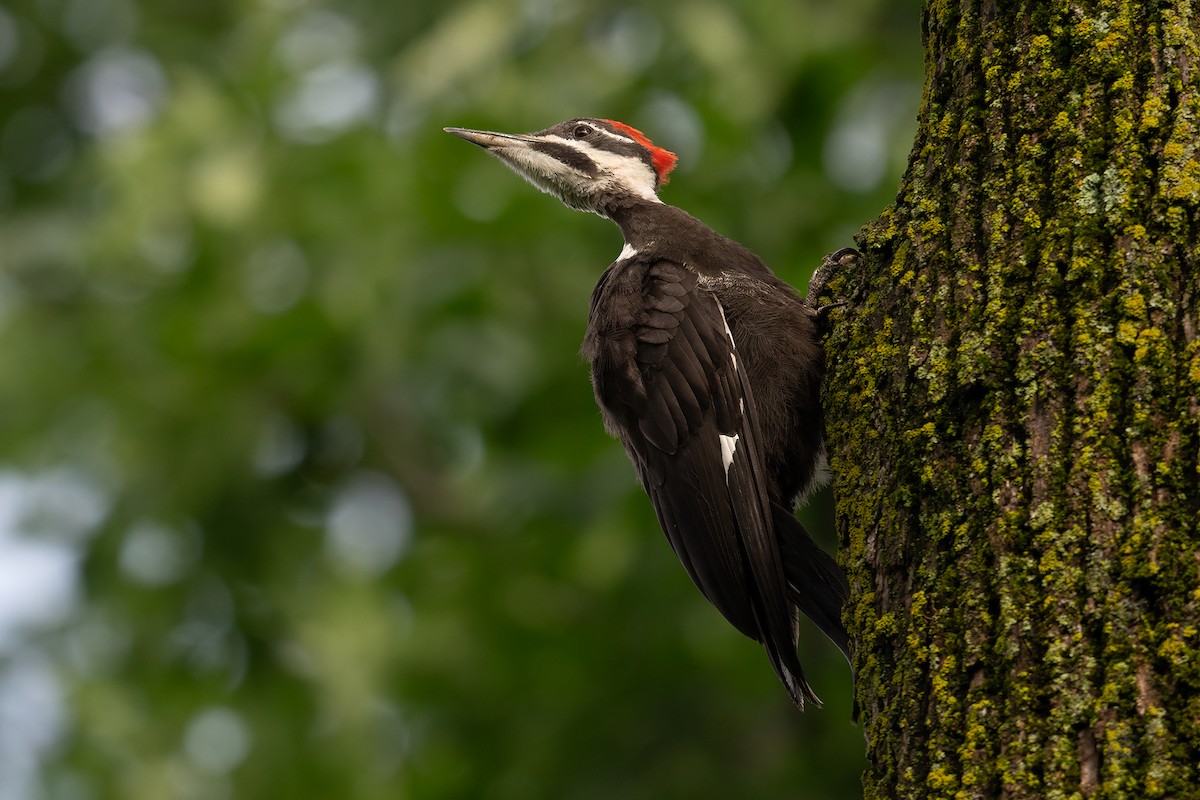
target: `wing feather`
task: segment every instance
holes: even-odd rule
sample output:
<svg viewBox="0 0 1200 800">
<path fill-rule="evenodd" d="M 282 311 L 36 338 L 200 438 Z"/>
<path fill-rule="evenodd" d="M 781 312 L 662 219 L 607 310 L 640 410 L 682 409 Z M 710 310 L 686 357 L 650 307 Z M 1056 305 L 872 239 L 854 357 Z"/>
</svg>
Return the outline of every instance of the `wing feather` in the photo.
<svg viewBox="0 0 1200 800">
<path fill-rule="evenodd" d="M 660 259 L 650 264 L 625 263 L 624 270 L 641 269 L 641 302 L 629 305 L 631 319 L 610 321 L 614 331 L 633 331 L 639 387 L 644 388 L 645 408 L 605 407 L 635 464 L 669 542 L 698 588 L 740 632 L 763 643 L 773 666 L 797 703 L 815 698 L 804 679 L 796 654 L 796 608 L 790 601 L 769 498 L 752 388 L 736 356 L 736 346 L 718 299 L 698 284 L 696 273 L 682 265 Z M 632 379 L 600 354 L 592 360 L 596 386 Z M 618 385 L 607 397 L 625 396 Z M 613 374 L 599 375 L 607 367 Z"/>
<path fill-rule="evenodd" d="M 670 389 L 675 401 L 674 405 L 680 409 L 684 417 L 687 430 L 696 430 L 704 423 L 704 413 L 709 405 L 706 399 L 697 396 L 696 389 L 684 373 L 694 361 L 690 359 L 681 359 L 682 363 L 675 360 L 668 360 L 661 366 L 662 378 Z M 690 370 L 694 375 L 696 370 Z"/>
</svg>

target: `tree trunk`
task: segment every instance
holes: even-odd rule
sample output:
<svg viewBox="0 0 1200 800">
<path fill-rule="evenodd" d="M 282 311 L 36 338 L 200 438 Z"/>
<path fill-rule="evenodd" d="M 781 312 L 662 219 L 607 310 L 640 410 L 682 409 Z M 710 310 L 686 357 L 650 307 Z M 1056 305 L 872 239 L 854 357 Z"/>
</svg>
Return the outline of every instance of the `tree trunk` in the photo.
<svg viewBox="0 0 1200 800">
<path fill-rule="evenodd" d="M 1187 1 L 1020 3 L 928 1 L 924 14 L 927 76 L 916 141 L 895 205 L 861 234 L 862 260 L 830 282 L 830 294 L 850 301 L 831 313 L 826 390 L 827 429 L 838 519 L 854 595 L 848 612 L 856 647 L 857 693 L 870 754 L 864 781 L 866 798 L 1139 798 L 1200 796 L 1200 264 L 1200 16 Z"/>
</svg>

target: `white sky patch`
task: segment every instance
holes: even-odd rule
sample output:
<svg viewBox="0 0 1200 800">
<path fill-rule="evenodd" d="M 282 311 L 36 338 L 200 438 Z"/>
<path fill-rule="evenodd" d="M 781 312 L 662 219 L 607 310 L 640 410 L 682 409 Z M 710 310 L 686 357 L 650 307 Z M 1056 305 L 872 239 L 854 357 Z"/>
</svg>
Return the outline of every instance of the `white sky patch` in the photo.
<svg viewBox="0 0 1200 800">
<path fill-rule="evenodd" d="M 386 572 L 405 554 L 412 534 L 412 516 L 408 499 L 396 484 L 383 474 L 370 472 L 359 472 L 340 488 L 327 514 L 325 543 L 327 554 L 341 573 L 347 578 L 372 579 Z"/>
<path fill-rule="evenodd" d="M 77 597 L 77 570 L 81 555 L 74 546 L 60 542 L 5 539 L 0 542 L 0 652 L 7 650 L 20 638 L 20 631 L 59 624 L 74 610 Z"/>
<path fill-rule="evenodd" d="M 153 587 L 170 585 L 183 577 L 198 555 L 198 547 L 185 533 L 156 522 L 144 521 L 136 524 L 126 533 L 119 554 L 119 565 L 124 576 L 135 583 Z"/>
<path fill-rule="evenodd" d="M 349 60 L 325 63 L 299 75 L 297 83 L 275 105 L 274 120 L 286 138 L 306 143 L 319 143 L 331 140 L 345 131 L 367 120 L 374 114 L 381 95 L 378 76 L 368 67 L 356 61 Z"/>
<path fill-rule="evenodd" d="M 32 650 L 17 654 L 0 665 L 0 723 L 0 798 L 24 798 L 46 796 L 37 790 L 39 766 L 44 755 L 52 749 L 70 724 L 62 690 L 55 676 L 55 667 L 48 658 Z"/>
<path fill-rule="evenodd" d="M 205 773 L 218 775 L 227 773 L 239 765 L 248 755 L 253 743 L 252 732 L 242 716 L 235 711 L 224 707 L 210 707 L 195 715 L 189 723 L 184 735 L 183 749 L 189 761 L 196 767 Z"/>
<path fill-rule="evenodd" d="M 82 557 L 82 544 L 92 533 L 108 510 L 108 499 L 101 489 L 80 473 L 64 469 L 33 475 L 0 471 L 0 653 L 20 643 L 22 631 L 59 624 L 74 610 L 78 592 L 78 564 Z"/>
<path fill-rule="evenodd" d="M 662 26 L 654 14 L 639 8 L 628 8 L 614 12 L 592 24 L 588 34 L 588 44 L 606 68 L 630 76 L 640 74 L 650 67 L 658 55 L 664 36 Z"/>
<path fill-rule="evenodd" d="M 105 137 L 136 129 L 150 122 L 166 98 L 168 87 L 166 77 L 159 62 L 146 52 L 130 48 L 119 47 L 99 51 L 69 76 L 65 88 L 68 105 L 80 126 L 90 134 Z"/>
<path fill-rule="evenodd" d="M 0 469 L 0 798 L 36 797 L 37 777 L 42 759 L 51 751 L 70 723 L 55 670 L 36 638 L 38 630 L 62 624 L 77 610 L 80 591 L 78 570 L 85 544 L 108 512 L 110 500 L 101 486 L 83 473 L 66 467 L 35 474 Z"/>
<path fill-rule="evenodd" d="M 680 157 L 679 168 L 686 171 L 689 165 L 699 162 L 706 143 L 706 132 L 702 117 L 692 105 L 676 94 L 655 90 L 635 117 L 644 124 L 646 129 L 655 131 L 657 139 L 671 144 L 671 149 Z"/>
<path fill-rule="evenodd" d="M 873 75 L 866 78 L 843 97 L 824 144 L 823 159 L 826 174 L 834 184 L 849 192 L 865 193 L 873 190 L 892 174 L 899 175 L 907 161 L 908 148 L 904 143 L 909 141 L 917 120 L 912 110 L 918 105 L 921 86 L 917 83 L 895 81 L 880 75 Z"/>
<path fill-rule="evenodd" d="M 344 16 L 333 12 L 321 10 L 306 13 L 280 37 L 274 53 L 277 59 L 291 72 L 298 73 L 332 62 L 352 58 L 359 47 L 361 36 L 358 27 Z"/>
</svg>

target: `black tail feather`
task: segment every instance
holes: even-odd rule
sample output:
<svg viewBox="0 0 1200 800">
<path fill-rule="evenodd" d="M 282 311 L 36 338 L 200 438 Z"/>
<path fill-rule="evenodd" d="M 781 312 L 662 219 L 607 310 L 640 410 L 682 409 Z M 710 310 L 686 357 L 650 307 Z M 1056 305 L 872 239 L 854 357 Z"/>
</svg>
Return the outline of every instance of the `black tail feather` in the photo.
<svg viewBox="0 0 1200 800">
<path fill-rule="evenodd" d="M 832 557 L 815 543 L 806 529 L 790 512 L 778 506 L 773 506 L 773 515 L 789 592 L 793 601 L 842 652 L 850 662 L 849 636 L 840 618 L 849 594 L 848 584 L 843 572 Z"/>
</svg>

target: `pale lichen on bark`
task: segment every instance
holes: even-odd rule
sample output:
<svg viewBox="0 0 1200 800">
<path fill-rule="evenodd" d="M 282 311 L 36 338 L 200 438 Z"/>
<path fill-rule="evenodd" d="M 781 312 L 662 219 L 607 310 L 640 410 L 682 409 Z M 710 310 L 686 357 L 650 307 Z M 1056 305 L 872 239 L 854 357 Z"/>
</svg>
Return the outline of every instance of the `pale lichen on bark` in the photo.
<svg viewBox="0 0 1200 800">
<path fill-rule="evenodd" d="M 870 749 L 865 791 L 869 798 L 953 798 L 1190 797 L 1200 791 L 1200 484 L 1200 22 L 1190 2 L 1013 4 L 928 2 L 924 17 L 928 72 L 916 142 L 896 204 L 862 232 L 862 264 L 829 284 L 829 291 L 852 302 L 833 313 L 826 395 L 828 437 L 845 559 L 855 592 L 847 617 L 856 640 L 859 701 Z"/>
</svg>

